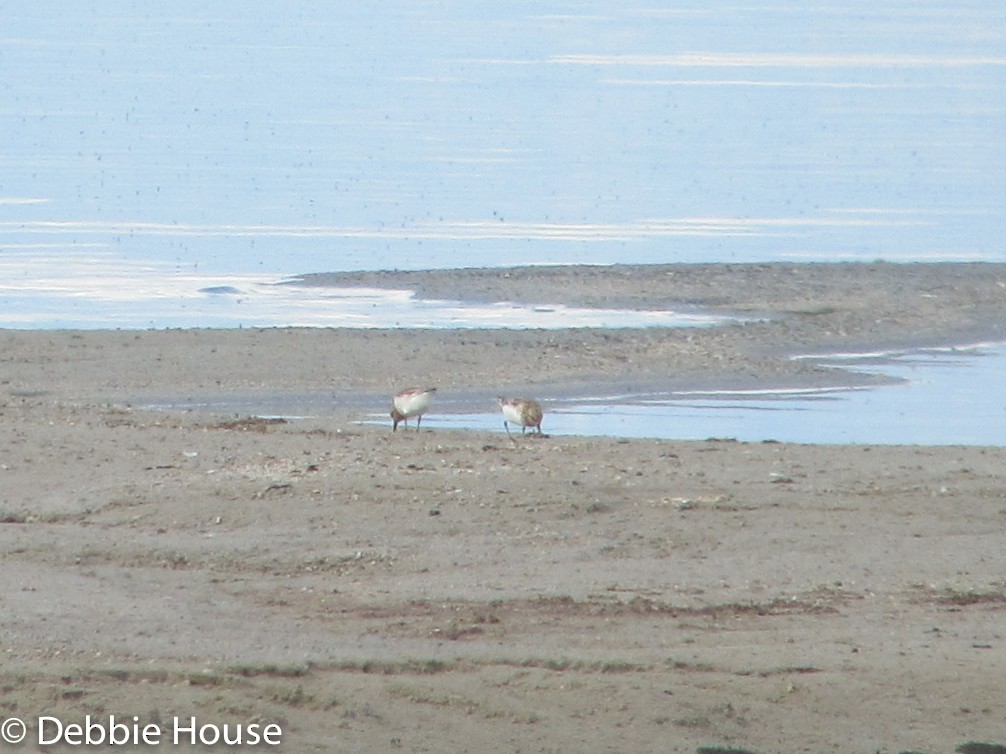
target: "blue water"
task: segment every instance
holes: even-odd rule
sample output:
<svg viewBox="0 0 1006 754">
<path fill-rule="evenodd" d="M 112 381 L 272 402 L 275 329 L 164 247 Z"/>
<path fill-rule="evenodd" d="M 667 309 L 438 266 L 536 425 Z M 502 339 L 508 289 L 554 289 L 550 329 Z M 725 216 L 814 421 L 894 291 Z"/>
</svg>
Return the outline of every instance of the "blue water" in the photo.
<svg viewBox="0 0 1006 754">
<path fill-rule="evenodd" d="M 177 2 L 15 0 L 4 3 L 0 43 L 0 327 L 164 327 L 278 325 L 539 326 L 538 313 L 505 304 L 507 316 L 414 300 L 405 294 L 308 293 L 276 284 L 301 273 L 380 268 L 410 269 L 557 263 L 1006 260 L 1006 5 L 998 0 L 750 0 L 683 0 L 679 2 L 415 0 L 408 2 Z M 547 326 L 596 323 L 596 312 L 564 312 Z M 570 426 L 595 408 L 566 410 Z M 736 436 L 738 430 L 711 428 L 697 433 Z M 719 400 L 705 414 L 727 416 Z"/>
<path fill-rule="evenodd" d="M 625 437 L 700 440 L 714 438 L 753 442 L 772 441 L 823 444 L 852 443 L 920 445 L 1006 445 L 1006 393 L 1001 388 L 1006 366 L 1006 345 L 988 344 L 957 350 L 927 350 L 879 355 L 847 356 L 832 363 L 885 375 L 899 382 L 879 388 L 826 387 L 814 389 L 784 389 L 704 392 L 696 391 L 630 395 L 571 397 L 545 402 L 546 414 L 543 429 L 550 435 L 603 435 Z M 423 427 L 503 430 L 502 416 L 487 397 L 483 411 L 430 413 L 423 421 Z M 385 423 L 386 417 L 375 413 L 372 421 Z"/>
<path fill-rule="evenodd" d="M 997 0 L 753 2 L 471 2 L 175 2 L 167 5 L 118 0 L 83 3 L 18 0 L 5 3 L 0 41 L 0 255 L 29 253 L 78 265 L 93 259 L 122 266 L 124 276 L 147 264 L 164 275 L 288 275 L 319 271 L 559 263 L 877 259 L 898 260 L 961 259 L 1006 261 L 1001 212 L 1006 200 L 1006 6 Z"/>
</svg>

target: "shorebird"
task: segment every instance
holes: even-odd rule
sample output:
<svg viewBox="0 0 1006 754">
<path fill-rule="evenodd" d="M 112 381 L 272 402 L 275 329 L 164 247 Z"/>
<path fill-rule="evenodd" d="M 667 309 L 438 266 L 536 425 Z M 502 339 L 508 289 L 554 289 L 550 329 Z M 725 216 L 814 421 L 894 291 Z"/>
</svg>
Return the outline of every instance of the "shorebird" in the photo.
<svg viewBox="0 0 1006 754">
<path fill-rule="evenodd" d="M 416 417 L 416 428 L 418 432 L 422 415 L 428 410 L 435 388 L 428 388 L 410 387 L 396 394 L 393 399 L 393 405 L 390 415 L 393 420 L 393 431 L 397 430 L 398 423 L 403 423 L 407 426 L 407 420 L 412 417 Z"/>
<path fill-rule="evenodd" d="M 538 401 L 528 398 L 508 398 L 500 397 L 498 400 L 499 406 L 504 416 L 504 427 L 510 436 L 509 421 L 521 425 L 522 435 L 527 428 L 537 429 L 539 435 L 542 434 L 541 425 L 543 414 L 542 408 Z"/>
</svg>

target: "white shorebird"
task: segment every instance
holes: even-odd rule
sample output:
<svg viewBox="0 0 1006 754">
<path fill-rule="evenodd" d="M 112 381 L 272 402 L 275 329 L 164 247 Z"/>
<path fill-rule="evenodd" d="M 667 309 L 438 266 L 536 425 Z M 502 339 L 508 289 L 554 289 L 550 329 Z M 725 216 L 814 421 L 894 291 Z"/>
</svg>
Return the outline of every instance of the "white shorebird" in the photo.
<svg viewBox="0 0 1006 754">
<path fill-rule="evenodd" d="M 416 416 L 416 428 L 418 432 L 422 416 L 429 408 L 433 394 L 437 388 L 428 388 L 410 387 L 396 394 L 393 399 L 393 405 L 390 415 L 393 420 L 393 431 L 397 430 L 398 423 L 404 423 L 407 427 L 407 420 Z"/>
<path fill-rule="evenodd" d="M 504 416 L 504 426 L 509 436 L 510 434 L 508 423 L 512 422 L 521 426 L 523 434 L 527 428 L 537 429 L 538 435 L 542 434 L 541 425 L 543 414 L 542 408 L 538 401 L 528 398 L 506 398 L 500 397 L 498 400 L 499 406 Z"/>
</svg>

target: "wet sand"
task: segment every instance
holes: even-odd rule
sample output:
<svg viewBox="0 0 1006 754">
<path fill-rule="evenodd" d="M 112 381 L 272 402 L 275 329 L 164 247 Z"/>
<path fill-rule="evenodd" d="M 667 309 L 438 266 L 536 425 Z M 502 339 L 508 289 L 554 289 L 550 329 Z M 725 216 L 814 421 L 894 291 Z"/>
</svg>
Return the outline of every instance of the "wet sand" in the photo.
<svg viewBox="0 0 1006 754">
<path fill-rule="evenodd" d="M 432 384 L 477 398 L 518 391 L 547 396 L 598 385 L 737 386 L 861 379 L 789 358 L 790 354 L 1006 339 L 1006 267 L 994 265 L 772 265 L 762 266 L 559 268 L 311 277 L 310 283 L 414 286 L 426 296 L 610 306 L 690 307 L 755 314 L 761 321 L 714 330 L 457 331 L 211 330 L 139 332 L 2 332 L 0 540 L 3 583 L 1 696 L 4 716 L 135 716 L 165 725 L 175 715 L 212 723 L 278 722 L 286 751 L 694 751 L 719 747 L 759 752 L 951 751 L 968 741 L 1006 742 L 1006 645 L 1002 633 L 1006 596 L 1004 448 L 824 446 L 571 438 L 509 439 L 497 432 L 396 431 L 353 423 L 407 384 Z M 280 422 L 203 411 L 155 412 L 137 407 L 160 400 L 264 399 L 278 394 L 328 398 L 331 412 L 309 420 Z"/>
</svg>

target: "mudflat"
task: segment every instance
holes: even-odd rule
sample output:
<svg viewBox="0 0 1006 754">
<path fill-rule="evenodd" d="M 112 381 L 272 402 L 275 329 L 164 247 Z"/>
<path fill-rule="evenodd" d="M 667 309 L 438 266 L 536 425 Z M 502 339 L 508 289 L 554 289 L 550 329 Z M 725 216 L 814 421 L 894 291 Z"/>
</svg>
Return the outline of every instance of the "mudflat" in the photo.
<svg viewBox="0 0 1006 754">
<path fill-rule="evenodd" d="M 0 333 L 0 567 L 5 587 L 0 598 L 0 718 L 20 717 L 30 728 L 23 750 L 36 750 L 40 715 L 70 723 L 109 718 L 159 726 L 162 742 L 135 750 L 176 750 L 169 731 L 176 719 L 218 726 L 280 726 L 283 751 L 947 752 L 1006 742 L 1006 547 L 1006 452 L 1003 448 L 853 446 L 515 437 L 493 432 L 407 430 L 358 424 L 360 417 L 389 408 L 393 390 L 418 383 L 479 400 L 520 392 L 546 398 L 591 386 L 811 384 L 840 376 L 792 354 L 1006 340 L 1006 266 L 891 264 L 536 268 L 308 276 L 300 283 L 411 288 L 428 297 L 651 308 L 692 308 L 749 315 L 746 324 L 684 330 L 461 331 L 345 330 L 7 331 Z M 286 395 L 328 406 L 312 419 L 282 421 L 215 410 L 153 411 L 150 404 L 254 402 Z M 49 752 L 80 749 L 65 742 L 45 746 Z"/>
</svg>

